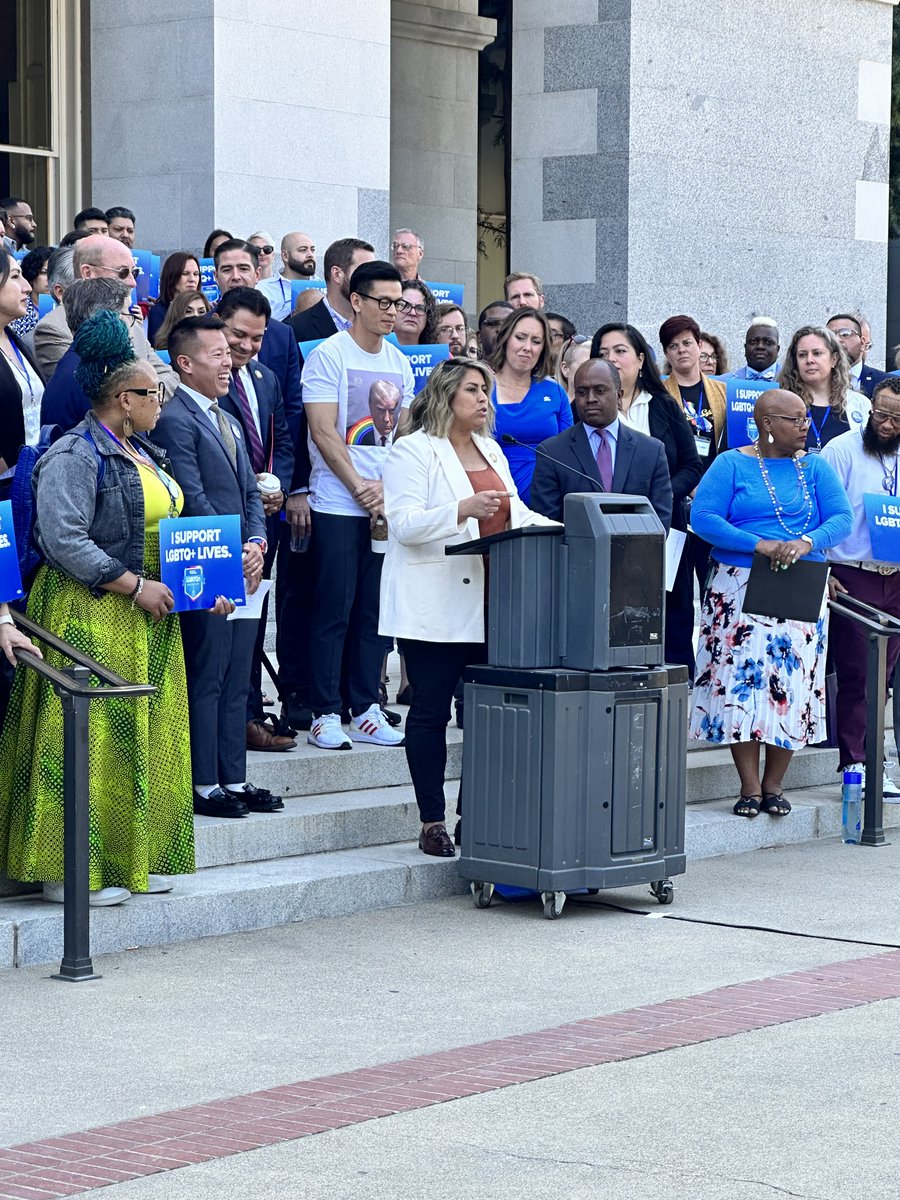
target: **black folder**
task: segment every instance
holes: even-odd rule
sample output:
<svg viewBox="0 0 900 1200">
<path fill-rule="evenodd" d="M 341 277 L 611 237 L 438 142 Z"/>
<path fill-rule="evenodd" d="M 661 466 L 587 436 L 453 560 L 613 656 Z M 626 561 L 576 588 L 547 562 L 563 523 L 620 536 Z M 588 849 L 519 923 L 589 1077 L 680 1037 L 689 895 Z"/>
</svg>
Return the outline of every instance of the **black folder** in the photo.
<svg viewBox="0 0 900 1200">
<path fill-rule="evenodd" d="M 818 621 L 827 584 L 829 568 L 827 562 L 809 561 L 803 558 L 784 570 L 780 568 L 772 570 L 771 559 L 759 553 L 754 553 L 751 569 L 742 608 L 744 614 L 811 623 Z"/>
</svg>

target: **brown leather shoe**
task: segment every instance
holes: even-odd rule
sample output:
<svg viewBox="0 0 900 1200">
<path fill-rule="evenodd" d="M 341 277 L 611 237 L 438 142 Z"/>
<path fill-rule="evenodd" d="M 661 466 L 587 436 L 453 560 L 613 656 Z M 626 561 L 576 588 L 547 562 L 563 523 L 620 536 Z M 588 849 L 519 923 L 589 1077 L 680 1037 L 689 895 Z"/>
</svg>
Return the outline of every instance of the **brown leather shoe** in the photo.
<svg viewBox="0 0 900 1200">
<path fill-rule="evenodd" d="M 295 739 L 274 733 L 263 719 L 258 718 L 249 721 L 247 725 L 247 749 L 252 750 L 279 752 L 287 751 L 296 747 Z"/>
<path fill-rule="evenodd" d="M 427 855 L 442 857 L 455 857 L 455 849 L 444 825 L 432 825 L 427 829 L 423 829 L 420 835 L 418 843 L 420 850 Z"/>
</svg>

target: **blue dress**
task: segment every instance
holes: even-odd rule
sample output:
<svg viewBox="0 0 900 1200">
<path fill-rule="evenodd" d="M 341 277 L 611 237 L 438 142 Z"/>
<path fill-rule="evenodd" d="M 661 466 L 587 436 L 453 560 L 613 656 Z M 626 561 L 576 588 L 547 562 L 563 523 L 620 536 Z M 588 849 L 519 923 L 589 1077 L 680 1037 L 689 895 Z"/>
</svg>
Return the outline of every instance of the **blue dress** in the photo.
<svg viewBox="0 0 900 1200">
<path fill-rule="evenodd" d="M 518 494 L 525 504 L 529 504 L 531 483 L 536 456 L 531 447 L 535 447 L 573 425 L 573 416 L 569 400 L 563 387 L 548 377 L 540 381 L 534 380 L 522 401 L 514 404 L 498 404 L 495 384 L 492 394 L 496 415 L 495 438 L 500 444 L 507 459 Z M 502 443 L 503 434 L 510 434 L 526 445 L 522 446 Z"/>
</svg>

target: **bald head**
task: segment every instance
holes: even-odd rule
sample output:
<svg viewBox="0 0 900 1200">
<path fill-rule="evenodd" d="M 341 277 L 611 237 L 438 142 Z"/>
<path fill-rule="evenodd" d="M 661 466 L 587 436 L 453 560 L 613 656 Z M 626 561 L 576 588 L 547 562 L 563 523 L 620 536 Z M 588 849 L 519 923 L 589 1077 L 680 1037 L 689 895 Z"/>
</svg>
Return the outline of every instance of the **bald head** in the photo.
<svg viewBox="0 0 900 1200">
<path fill-rule="evenodd" d="M 134 287 L 135 278 L 133 273 L 134 265 L 131 251 L 124 243 L 104 235 L 91 235 L 79 240 L 75 245 L 73 259 L 73 267 L 76 278 L 119 277 Z M 130 275 L 123 274 L 123 268 L 128 268 Z"/>
<path fill-rule="evenodd" d="M 282 276 L 289 279 L 307 279 L 315 275 L 316 271 L 315 245 L 309 234 L 295 231 L 285 234 L 281 243 L 281 255 L 283 266 Z"/>
<path fill-rule="evenodd" d="M 807 406 L 800 396 L 785 389 L 777 388 L 762 392 L 753 409 L 759 437 L 757 451 L 767 456 L 792 456 L 805 447 L 809 422 Z"/>
<path fill-rule="evenodd" d="M 620 375 L 614 364 L 607 359 L 587 359 L 577 368 L 574 379 L 573 395 L 579 418 L 588 426 L 604 429 L 617 419 L 622 391 Z"/>
<path fill-rule="evenodd" d="M 754 418 L 758 421 L 774 413 L 782 413 L 788 415 L 806 415 L 806 406 L 802 398 L 795 393 L 781 388 L 775 388 L 761 392 L 754 407 Z"/>
</svg>

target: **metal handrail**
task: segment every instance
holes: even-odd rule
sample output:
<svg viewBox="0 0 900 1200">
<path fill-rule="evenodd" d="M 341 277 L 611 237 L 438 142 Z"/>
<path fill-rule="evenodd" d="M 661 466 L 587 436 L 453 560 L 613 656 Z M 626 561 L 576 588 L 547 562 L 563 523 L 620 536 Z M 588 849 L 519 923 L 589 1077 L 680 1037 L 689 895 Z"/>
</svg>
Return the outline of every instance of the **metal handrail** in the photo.
<svg viewBox="0 0 900 1200">
<path fill-rule="evenodd" d="M 900 619 L 870 605 L 846 593 L 840 593 L 833 599 L 829 599 L 828 606 L 833 611 L 863 627 L 868 633 L 866 689 L 867 700 L 866 777 L 861 845 L 886 845 L 883 825 L 883 765 L 885 726 L 884 719 L 885 698 L 887 689 L 886 666 L 888 637 L 900 636 Z"/>
<path fill-rule="evenodd" d="M 64 743 L 64 946 L 60 971 L 52 977 L 72 983 L 101 978 L 94 973 L 90 950 L 89 820 L 89 708 L 92 699 L 111 696 L 126 697 L 152 696 L 157 690 L 155 686 L 130 682 L 18 611 L 12 613 L 17 626 L 48 647 L 68 658 L 74 665 L 59 670 L 27 650 L 17 649 L 14 654 L 19 664 L 33 670 L 51 682 L 62 703 Z M 100 686 L 91 683 L 91 675 L 101 680 Z"/>
</svg>

